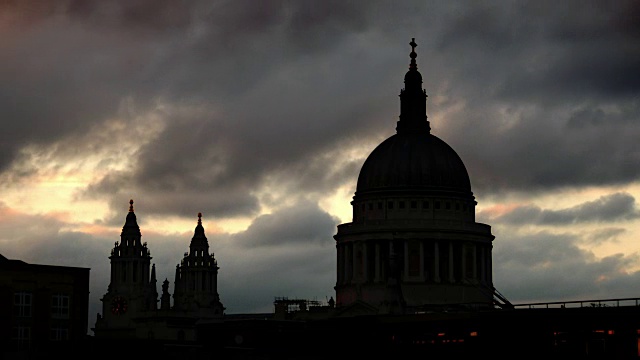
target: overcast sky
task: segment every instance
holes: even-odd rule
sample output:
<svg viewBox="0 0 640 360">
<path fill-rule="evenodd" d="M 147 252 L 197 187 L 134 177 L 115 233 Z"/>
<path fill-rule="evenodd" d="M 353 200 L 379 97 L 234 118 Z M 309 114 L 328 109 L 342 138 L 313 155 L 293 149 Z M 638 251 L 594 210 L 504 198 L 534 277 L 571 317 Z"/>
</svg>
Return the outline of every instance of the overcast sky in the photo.
<svg viewBox="0 0 640 360">
<path fill-rule="evenodd" d="M 123 226 L 131 198 L 161 283 L 166 277 L 172 284 L 175 268 L 189 244 L 200 211 L 208 240 L 219 264 L 219 293 L 227 313 L 271 312 L 277 295 L 324 301 L 335 294 L 336 265 L 335 226 L 351 220 L 350 202 L 361 165 L 377 144 L 394 134 L 399 112 L 399 94 L 409 63 L 410 39 L 417 39 L 417 61 L 428 96 L 427 112 L 433 133 L 453 147 L 467 166 L 477 204 L 477 221 L 493 226 L 494 286 L 513 303 L 640 297 L 640 214 L 637 200 L 640 196 L 640 4 L 636 1 L 172 1 L 0 1 L 0 255 L 33 263 L 91 268 L 89 327 L 93 326 L 108 286 L 109 253 Z"/>
</svg>

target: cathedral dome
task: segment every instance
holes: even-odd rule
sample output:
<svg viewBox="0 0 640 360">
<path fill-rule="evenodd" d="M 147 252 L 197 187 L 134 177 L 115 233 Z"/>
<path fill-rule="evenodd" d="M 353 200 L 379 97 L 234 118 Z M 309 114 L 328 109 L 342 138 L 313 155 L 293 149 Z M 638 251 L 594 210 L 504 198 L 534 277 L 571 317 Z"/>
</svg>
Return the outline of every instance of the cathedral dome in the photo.
<svg viewBox="0 0 640 360">
<path fill-rule="evenodd" d="M 429 133 L 409 133 L 407 134 L 396 134 L 388 138 L 374 149 L 362 166 L 358 179 L 356 193 L 361 194 L 365 192 L 403 189 L 422 190 L 439 190 L 469 193 L 471 189 L 469 176 L 463 162 L 456 152 L 444 141 Z"/>
<path fill-rule="evenodd" d="M 426 114 L 426 92 L 422 88 L 422 76 L 417 69 L 415 48 L 417 45 L 412 38 L 409 69 L 404 78 L 405 88 L 400 92 L 401 108 L 400 118 L 396 127 L 397 133 L 384 141 L 375 148 L 363 165 L 358 178 L 356 194 L 386 191 L 399 191 L 406 190 L 422 192 L 454 192 L 464 196 L 471 194 L 470 180 L 466 169 L 460 157 L 449 145 L 439 138 L 431 134 Z"/>
</svg>

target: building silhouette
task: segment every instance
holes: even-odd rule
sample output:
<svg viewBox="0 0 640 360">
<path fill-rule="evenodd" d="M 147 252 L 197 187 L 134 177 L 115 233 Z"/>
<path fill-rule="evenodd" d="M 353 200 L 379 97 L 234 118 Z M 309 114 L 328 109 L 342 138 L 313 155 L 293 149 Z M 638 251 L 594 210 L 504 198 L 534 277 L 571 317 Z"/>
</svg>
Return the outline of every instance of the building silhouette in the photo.
<svg viewBox="0 0 640 360">
<path fill-rule="evenodd" d="M 412 38 L 409 67 L 400 96 L 400 114 L 395 133 L 376 147 L 362 165 L 352 203 L 353 221 L 338 225 L 336 239 L 336 297 L 326 304 L 309 299 L 275 297 L 273 314 L 225 314 L 217 289 L 218 265 L 210 250 L 200 215 L 188 250 L 176 267 L 173 295 L 169 292 L 169 279 L 165 279 L 158 294 L 155 266 L 136 220 L 132 199 L 120 237 L 110 254 L 111 270 L 110 281 L 93 329 L 96 336 L 82 339 L 78 332 L 87 328 L 88 270 L 28 264 L 0 257 L 0 319 L 3 338 L 15 330 L 17 343 L 5 341 L 2 345 L 20 344 L 20 329 L 32 325 L 29 347 L 44 345 L 47 332 L 54 334 L 62 323 L 69 324 L 69 337 L 80 340 L 82 348 L 69 341 L 55 353 L 42 346 L 39 355 L 81 358 L 71 349 L 81 349 L 105 357 L 199 359 L 324 359 L 332 357 L 367 359 L 454 358 L 489 357 L 493 359 L 533 358 L 558 359 L 640 359 L 640 298 L 593 300 L 531 304 L 512 304 L 495 289 L 492 278 L 492 235 L 490 225 L 475 222 L 476 203 L 464 163 L 450 146 L 431 133 L 426 114 L 426 95 L 417 66 L 416 42 Z M 70 315 L 67 322 L 57 318 L 61 311 Z M 24 316 L 29 303 L 32 317 Z"/>
<path fill-rule="evenodd" d="M 472 192 L 468 173 L 462 160 L 449 145 L 431 133 L 426 113 L 427 93 L 422 87 L 422 77 L 417 67 L 415 49 L 417 45 L 412 38 L 409 69 L 404 78 L 405 87 L 400 92 L 400 115 L 395 134 L 386 139 L 371 152 L 361 168 L 352 202 L 353 212 L 352 222 L 339 225 L 336 236 L 337 260 L 336 307 L 353 307 L 356 312 L 389 313 L 415 312 L 423 309 L 454 306 L 493 307 L 496 292 L 492 280 L 492 242 L 494 238 L 489 225 L 475 222 L 475 199 Z"/>
<path fill-rule="evenodd" d="M 19 260 L 8 259 L 0 254 L 0 348 L 5 358 L 24 358 L 35 351 L 44 352 L 64 349 L 68 354 L 83 349 L 87 334 L 90 269 L 84 268 L 37 264 L 32 264 Z"/>
<path fill-rule="evenodd" d="M 120 242 L 116 242 L 109 258 L 111 262 L 110 282 L 106 293 L 101 299 L 103 307 L 102 315 L 98 314 L 94 329 L 96 339 L 139 339 L 194 342 L 196 338 L 196 324 L 221 321 L 224 311 L 217 289 L 217 277 L 219 268 L 213 253 L 209 253 L 209 245 L 205 233 L 200 212 L 191 243 L 180 264 L 176 266 L 172 307 L 168 278 L 163 281 L 160 299 L 157 290 L 155 264 L 151 265 L 151 254 L 146 242 L 142 243 L 142 236 L 133 207 L 133 200 L 130 200 L 130 206 L 120 237 Z"/>
</svg>

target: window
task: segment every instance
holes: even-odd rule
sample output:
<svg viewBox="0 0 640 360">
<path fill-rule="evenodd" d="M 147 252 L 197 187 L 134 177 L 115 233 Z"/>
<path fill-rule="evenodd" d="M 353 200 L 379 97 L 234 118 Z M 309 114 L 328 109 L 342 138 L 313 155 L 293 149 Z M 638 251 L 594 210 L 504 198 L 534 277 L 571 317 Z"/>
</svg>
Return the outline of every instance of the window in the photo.
<svg viewBox="0 0 640 360">
<path fill-rule="evenodd" d="M 62 341 L 67 340 L 69 339 L 68 334 L 68 329 L 63 327 L 52 327 L 51 330 L 50 334 L 51 340 L 56 341 Z"/>
<path fill-rule="evenodd" d="M 32 294 L 28 292 L 19 292 L 14 294 L 14 311 L 16 316 L 21 317 L 31 317 L 32 311 Z"/>
<path fill-rule="evenodd" d="M 54 318 L 65 319 L 69 319 L 69 296 L 62 294 L 54 294 L 52 297 L 52 317 Z"/>
<path fill-rule="evenodd" d="M 12 335 L 12 341 L 18 344 L 20 348 L 21 347 L 28 347 L 30 340 L 31 331 L 30 327 L 24 326 L 18 326 L 13 328 Z"/>
</svg>

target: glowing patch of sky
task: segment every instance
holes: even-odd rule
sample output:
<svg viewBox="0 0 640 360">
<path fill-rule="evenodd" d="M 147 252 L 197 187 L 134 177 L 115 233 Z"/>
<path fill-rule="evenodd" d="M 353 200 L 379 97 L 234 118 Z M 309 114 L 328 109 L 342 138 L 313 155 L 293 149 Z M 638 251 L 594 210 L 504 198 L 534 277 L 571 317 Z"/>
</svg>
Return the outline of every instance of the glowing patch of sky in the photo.
<svg viewBox="0 0 640 360">
<path fill-rule="evenodd" d="M 23 174 L 19 177 L 0 179 L 0 197 L 7 205 L 25 213 L 38 214 L 61 211 L 69 215 L 68 221 L 80 223 L 103 219 L 108 210 L 106 203 L 101 199 L 78 198 L 78 194 L 91 184 L 111 172 L 124 170 L 134 166 L 134 153 L 161 130 L 162 125 L 155 116 L 136 118 L 135 127 L 123 120 L 111 119 L 91 129 L 87 134 L 70 139 L 65 139 L 48 146 L 29 145 L 24 147 L 19 158 L 6 173 L 10 174 L 15 172 Z M 113 138 L 121 140 L 114 143 Z"/>
<path fill-rule="evenodd" d="M 640 184 L 631 184 L 622 186 L 570 188 L 538 194 L 534 196 L 514 192 L 501 194 L 500 198 L 492 198 L 478 201 L 477 213 L 482 211 L 491 218 L 496 218 L 507 213 L 520 206 L 528 205 L 535 206 L 547 210 L 559 210 L 566 209 L 592 201 L 604 196 L 622 192 L 631 194 L 638 202 L 640 198 Z M 640 232 L 640 219 L 621 220 L 616 222 L 603 224 L 602 223 L 586 222 L 551 226 L 547 225 L 534 224 L 513 226 L 496 221 L 481 219 L 493 227 L 494 233 L 504 229 L 510 229 L 521 233 L 546 231 L 550 233 L 572 233 L 586 239 L 604 229 L 613 227 L 624 229 L 624 231 L 603 242 L 581 242 L 575 245 L 581 248 L 592 252 L 599 258 L 620 254 L 628 256 L 640 253 L 640 244 L 635 236 Z M 510 240 L 505 237 L 498 237 L 494 246 L 499 246 L 500 242 Z M 640 271 L 640 263 L 625 270 L 630 271 Z"/>
</svg>

